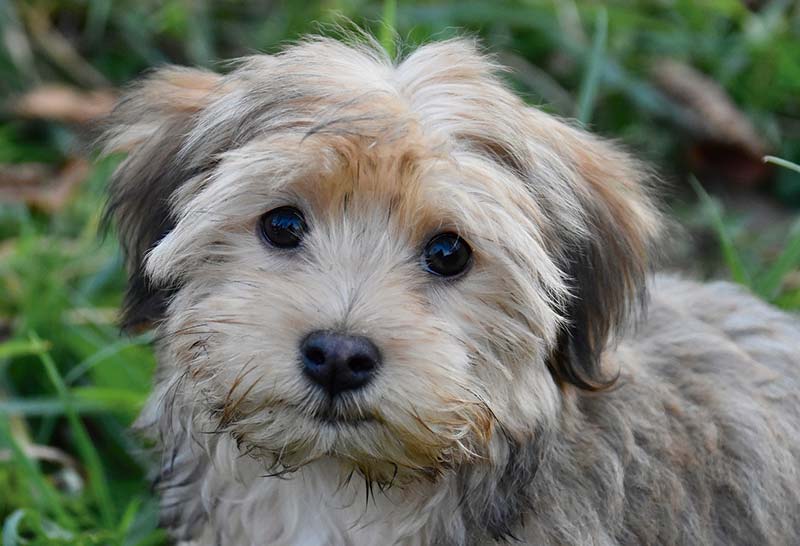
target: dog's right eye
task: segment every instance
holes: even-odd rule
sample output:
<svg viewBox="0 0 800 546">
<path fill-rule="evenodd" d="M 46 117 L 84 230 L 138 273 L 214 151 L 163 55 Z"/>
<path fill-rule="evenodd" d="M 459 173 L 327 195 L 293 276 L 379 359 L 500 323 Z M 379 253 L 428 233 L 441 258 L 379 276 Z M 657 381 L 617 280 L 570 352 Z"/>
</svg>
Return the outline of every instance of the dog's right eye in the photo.
<svg viewBox="0 0 800 546">
<path fill-rule="evenodd" d="M 272 210 L 263 215 L 260 219 L 259 224 L 259 230 L 264 240 L 273 246 L 280 248 L 294 248 L 299 245 L 307 228 L 305 220 L 301 212 L 296 208 L 289 206 L 284 206 Z"/>
<path fill-rule="evenodd" d="M 456 277 L 468 269 L 471 263 L 472 250 L 466 242 L 455 233 L 445 232 L 434 236 L 427 244 L 423 253 L 423 263 L 426 270 L 441 277 Z"/>
</svg>

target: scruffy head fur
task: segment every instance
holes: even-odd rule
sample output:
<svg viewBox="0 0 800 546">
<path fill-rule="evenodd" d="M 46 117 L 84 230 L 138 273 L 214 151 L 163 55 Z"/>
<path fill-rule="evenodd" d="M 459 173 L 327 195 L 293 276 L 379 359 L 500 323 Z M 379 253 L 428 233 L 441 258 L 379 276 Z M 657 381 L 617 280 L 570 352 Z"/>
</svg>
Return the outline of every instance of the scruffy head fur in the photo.
<svg viewBox="0 0 800 546">
<path fill-rule="evenodd" d="M 644 169 L 616 147 L 525 104 L 502 85 L 497 66 L 466 39 L 430 44 L 393 63 L 374 43 L 350 44 L 312 37 L 276 55 L 244 58 L 228 76 L 184 68 L 161 68 L 133 87 L 117 108 L 106 136 L 107 150 L 128 152 L 112 181 L 108 214 L 118 229 L 131 274 L 123 321 L 128 328 L 155 327 L 160 365 L 155 392 L 141 420 L 164 453 L 160 482 L 165 488 L 165 522 L 177 537 L 207 543 L 468 543 L 515 537 L 556 537 L 576 522 L 555 524 L 559 531 L 530 531 L 520 525 L 539 510 L 533 485 L 548 459 L 577 457 L 563 441 L 578 438 L 581 392 L 604 391 L 621 372 L 622 359 L 609 357 L 642 299 L 660 219 L 646 194 Z M 379 349 L 383 362 L 368 385 L 330 397 L 301 374 L 300 344 L 314 330 L 366 337 Z M 454 232 L 473 249 L 469 270 L 457 278 L 441 278 L 424 269 L 421 253 L 433 235 Z M 260 217 L 284 205 L 301 210 L 309 228 L 299 247 L 289 250 L 268 245 L 258 234 Z M 364 478 L 368 502 L 357 510 L 351 497 L 353 475 Z M 575 462 L 545 479 L 579 480 L 580 464 Z M 302 511 L 324 512 L 318 525 L 303 529 Z M 619 431 L 583 431 L 597 436 L 623 434 Z M 564 514 L 573 508 L 565 492 Z"/>
</svg>

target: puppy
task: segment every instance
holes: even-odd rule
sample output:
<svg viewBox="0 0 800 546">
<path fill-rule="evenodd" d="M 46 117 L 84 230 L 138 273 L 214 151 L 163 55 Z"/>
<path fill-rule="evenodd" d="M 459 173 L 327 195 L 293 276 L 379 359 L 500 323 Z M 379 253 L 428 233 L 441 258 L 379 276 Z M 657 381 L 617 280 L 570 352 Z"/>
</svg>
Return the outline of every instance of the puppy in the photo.
<svg viewBox="0 0 800 546">
<path fill-rule="evenodd" d="M 796 545 L 800 533 L 800 323 L 729 283 L 701 284 L 649 274 L 662 223 L 647 189 L 648 172 L 618 148 L 523 103 L 497 77 L 498 67 L 464 39 L 426 45 L 395 63 L 371 42 L 349 45 L 327 38 L 309 38 L 276 55 L 246 58 L 228 75 L 175 67 L 160 69 L 132 88 L 117 108 L 106 136 L 106 150 L 127 152 L 111 183 L 108 217 L 117 226 L 130 274 L 123 320 L 127 328 L 154 328 L 159 365 L 153 393 L 138 423 L 162 454 L 157 484 L 164 523 L 176 540 L 199 545 L 481 545 L 508 542 L 537 545 L 688 544 Z"/>
</svg>

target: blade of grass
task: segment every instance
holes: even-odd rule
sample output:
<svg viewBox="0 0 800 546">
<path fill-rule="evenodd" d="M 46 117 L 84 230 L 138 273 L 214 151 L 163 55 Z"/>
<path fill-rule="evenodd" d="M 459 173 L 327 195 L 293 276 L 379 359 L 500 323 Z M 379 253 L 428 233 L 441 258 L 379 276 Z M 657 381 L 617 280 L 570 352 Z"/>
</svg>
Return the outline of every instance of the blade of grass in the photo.
<svg viewBox="0 0 800 546">
<path fill-rule="evenodd" d="M 37 397 L 31 398 L 6 400 L 0 401 L 0 416 L 9 415 L 22 415 L 27 417 L 34 416 L 60 416 L 65 414 L 66 410 L 60 398 Z M 85 400 L 73 400 L 73 410 L 79 414 L 96 413 L 106 411 L 110 411 L 108 405 L 101 400 L 96 400 L 89 399 Z"/>
<path fill-rule="evenodd" d="M 775 261 L 773 266 L 768 269 L 763 275 L 757 284 L 757 293 L 770 300 L 774 300 L 779 294 L 780 289 L 784 279 L 789 273 L 800 265 L 800 222 L 797 222 L 792 230 L 792 235 L 780 255 Z"/>
<path fill-rule="evenodd" d="M 0 343 L 0 360 L 4 359 L 30 355 L 37 355 L 50 349 L 50 344 L 42 342 L 44 343 L 39 344 L 24 340 L 12 340 Z"/>
<path fill-rule="evenodd" d="M 800 173 L 800 165 L 790 161 L 780 158 L 773 156 L 764 156 L 763 159 L 764 162 L 774 164 L 794 171 Z"/>
<path fill-rule="evenodd" d="M 124 533 L 121 537 L 122 541 L 120 546 L 143 546 L 166 545 L 167 541 L 166 534 L 163 529 L 158 528 L 159 511 L 158 504 L 152 497 L 143 500 L 137 507 L 133 520 L 127 527 Z"/>
<path fill-rule="evenodd" d="M 76 387 L 70 393 L 72 410 L 78 414 L 111 413 L 134 415 L 140 411 L 146 399 L 146 394 L 140 392 L 122 389 L 99 387 Z M 60 397 L 28 397 L 21 399 L 0 400 L 0 415 L 22 415 L 27 417 L 58 416 L 66 415 L 67 411 Z"/>
<path fill-rule="evenodd" d="M 130 502 L 123 513 L 122 517 L 118 526 L 118 535 L 122 537 L 126 536 L 134 522 L 137 514 L 142 504 L 142 499 L 137 497 Z"/>
<path fill-rule="evenodd" d="M 3 546 L 19 546 L 31 544 L 39 544 L 72 546 L 87 543 L 79 540 L 72 531 L 65 529 L 53 521 L 48 519 L 38 512 L 26 509 L 18 509 L 7 518 L 3 526 L 2 541 Z"/>
<path fill-rule="evenodd" d="M 87 10 L 86 23 L 84 33 L 87 41 L 92 44 L 97 44 L 104 34 L 107 26 L 111 9 L 112 0 L 94 0 L 87 4 Z"/>
<path fill-rule="evenodd" d="M 694 176 L 689 176 L 689 182 L 699 199 L 710 219 L 713 227 L 720 241 L 725 262 L 729 269 L 732 277 L 734 281 L 745 286 L 752 287 L 751 280 L 744 266 L 740 256 L 734 245 L 723 220 L 718 204 L 713 200 Z"/>
<path fill-rule="evenodd" d="M 148 335 L 144 335 L 131 339 L 125 339 L 108 345 L 100 349 L 75 366 L 64 376 L 64 380 L 67 385 L 71 385 L 92 369 L 96 365 L 110 360 L 121 352 L 130 347 L 141 346 L 145 346 L 151 341 L 152 336 Z"/>
<path fill-rule="evenodd" d="M 25 483 L 29 484 L 36 492 L 44 504 L 44 509 L 53 514 L 59 523 L 68 528 L 74 528 L 72 521 L 63 508 L 55 490 L 42 474 L 37 464 L 26 455 L 11 431 L 8 422 L 5 418 L 0 418 L 0 441 L 9 446 L 15 462 L 19 467 L 21 474 L 25 479 Z"/>
<path fill-rule="evenodd" d="M 2 542 L 3 546 L 17 546 L 28 542 L 20 537 L 19 527 L 26 514 L 26 510 L 22 509 L 18 509 L 6 518 L 3 526 L 2 535 Z"/>
<path fill-rule="evenodd" d="M 99 405 L 109 412 L 118 412 L 136 415 L 142 408 L 147 398 L 147 394 L 130 390 L 114 388 L 96 387 L 80 387 L 72 389 L 72 394 L 76 401 L 83 401 L 89 403 L 94 403 Z"/>
<path fill-rule="evenodd" d="M 601 71 L 601 66 L 605 56 L 608 28 L 608 16 L 606 8 L 602 7 L 598 10 L 595 22 L 595 32 L 591 51 L 589 55 L 585 73 L 580 87 L 576 115 L 577 119 L 583 124 L 588 124 L 592 117 Z"/>
<path fill-rule="evenodd" d="M 214 57 L 213 46 L 212 28 L 209 19 L 209 6 L 207 0 L 195 0 L 188 4 L 190 22 L 186 39 L 186 51 L 193 64 L 208 66 L 211 61 Z"/>
<path fill-rule="evenodd" d="M 157 530 L 152 533 L 147 537 L 137 542 L 135 546 L 154 546 L 159 545 L 166 544 L 167 535 L 165 531 L 161 530 Z"/>
<path fill-rule="evenodd" d="M 381 26 L 379 36 L 379 42 L 386 51 L 390 58 L 394 58 L 396 54 L 395 41 L 395 27 L 397 8 L 397 0 L 384 0 Z"/>
<path fill-rule="evenodd" d="M 101 518 L 106 528 L 112 528 L 114 517 L 114 510 L 104 471 L 98 454 L 94 447 L 87 431 L 74 407 L 72 399 L 62 379 L 52 358 L 49 353 L 43 352 L 39 356 L 48 376 L 64 406 L 66 416 L 75 438 L 76 447 L 85 466 L 89 477 L 90 488 L 97 503 Z M 39 337 L 32 331 L 30 337 L 32 341 L 42 343 Z"/>
</svg>

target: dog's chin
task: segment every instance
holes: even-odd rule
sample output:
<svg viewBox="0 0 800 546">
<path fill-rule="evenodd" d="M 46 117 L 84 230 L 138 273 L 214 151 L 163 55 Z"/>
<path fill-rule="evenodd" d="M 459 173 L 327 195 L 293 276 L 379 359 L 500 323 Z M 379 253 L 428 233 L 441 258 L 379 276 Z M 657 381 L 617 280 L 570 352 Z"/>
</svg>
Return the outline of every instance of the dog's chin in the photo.
<svg viewBox="0 0 800 546">
<path fill-rule="evenodd" d="M 334 459 L 342 464 L 345 475 L 356 472 L 372 482 L 383 484 L 404 483 L 420 479 L 433 480 L 445 470 L 461 460 L 475 456 L 474 443 L 465 437 L 463 431 L 471 427 L 466 423 L 457 430 L 444 430 L 438 425 L 428 425 L 421 420 L 407 423 L 394 423 L 386 420 L 385 416 L 366 412 L 347 414 L 329 411 L 302 412 L 293 408 L 268 411 L 260 423 L 251 422 L 244 426 L 240 425 L 230 432 L 236 440 L 242 453 L 254 458 L 264 466 L 266 475 L 283 476 L 297 471 L 309 464 L 325 459 Z"/>
</svg>

